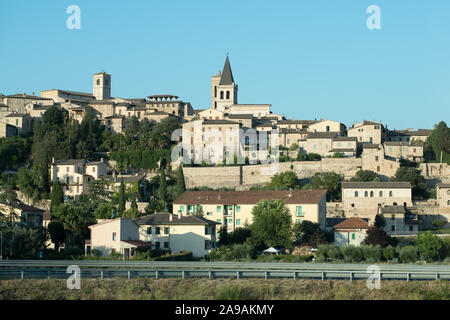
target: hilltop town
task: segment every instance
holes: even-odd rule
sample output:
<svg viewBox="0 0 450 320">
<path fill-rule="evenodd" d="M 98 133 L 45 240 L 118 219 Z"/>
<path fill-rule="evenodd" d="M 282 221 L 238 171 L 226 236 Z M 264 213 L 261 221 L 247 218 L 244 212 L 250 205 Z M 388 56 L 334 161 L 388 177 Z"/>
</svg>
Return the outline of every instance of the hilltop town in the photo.
<svg viewBox="0 0 450 320">
<path fill-rule="evenodd" d="M 30 249 L 7 250 L 19 244 L 6 240 L 2 255 L 17 258 L 30 258 L 72 251 L 79 255 L 111 256 L 124 259 L 142 257 L 154 251 L 182 256 L 188 251 L 193 258 L 212 257 L 220 248 L 251 244 L 256 251 L 271 246 L 292 253 L 296 245 L 308 244 L 310 248 L 331 242 L 337 246 L 362 245 L 395 246 L 397 242 L 425 231 L 448 230 L 450 213 L 450 131 L 444 121 L 432 128 L 389 130 L 383 123 L 363 119 L 349 127 L 335 119 L 296 119 L 272 112 L 270 104 L 238 104 L 238 87 L 227 55 L 223 69 L 211 77 L 211 106 L 199 109 L 173 94 L 155 94 L 142 98 L 112 97 L 112 75 L 102 72 L 93 74 L 92 93 L 56 89 L 42 90 L 39 95 L 15 94 L 0 96 L 1 211 L 6 232 L 17 233 L 16 239 L 31 243 Z M 272 214 L 277 222 L 270 226 L 260 217 Z M 263 238 L 254 230 L 265 230 L 271 237 Z M 382 234 L 375 241 L 372 234 Z"/>
</svg>

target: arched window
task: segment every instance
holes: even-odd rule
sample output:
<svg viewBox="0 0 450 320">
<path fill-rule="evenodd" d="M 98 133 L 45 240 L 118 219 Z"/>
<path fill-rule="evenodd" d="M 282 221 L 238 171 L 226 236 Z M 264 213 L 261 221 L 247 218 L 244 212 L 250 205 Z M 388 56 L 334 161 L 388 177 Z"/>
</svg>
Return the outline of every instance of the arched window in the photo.
<svg viewBox="0 0 450 320">
<path fill-rule="evenodd" d="M 222 90 L 220 93 L 220 99 L 224 99 L 224 93 Z"/>
<path fill-rule="evenodd" d="M 358 197 L 358 191 L 355 191 L 354 194 L 355 197 Z"/>
<path fill-rule="evenodd" d="M 365 191 L 364 196 L 367 197 L 368 197 L 368 191 Z"/>
<path fill-rule="evenodd" d="M 389 191 L 389 197 L 392 197 L 393 195 L 392 191 Z"/>
<path fill-rule="evenodd" d="M 395 202 L 394 201 L 393 206 L 397 206 L 397 203 Z"/>
<path fill-rule="evenodd" d="M 379 197 L 383 197 L 383 191 L 379 191 Z"/>
<path fill-rule="evenodd" d="M 450 207 L 450 200 L 448 200 L 447 202 L 447 206 L 448 204 Z"/>
<path fill-rule="evenodd" d="M 374 197 L 374 192 L 372 191 L 370 191 L 370 197 Z"/>
<path fill-rule="evenodd" d="M 97 79 L 97 85 L 100 85 L 100 79 Z"/>
<path fill-rule="evenodd" d="M 230 93 L 228 90 L 226 93 L 226 98 L 227 100 L 230 99 Z"/>
</svg>

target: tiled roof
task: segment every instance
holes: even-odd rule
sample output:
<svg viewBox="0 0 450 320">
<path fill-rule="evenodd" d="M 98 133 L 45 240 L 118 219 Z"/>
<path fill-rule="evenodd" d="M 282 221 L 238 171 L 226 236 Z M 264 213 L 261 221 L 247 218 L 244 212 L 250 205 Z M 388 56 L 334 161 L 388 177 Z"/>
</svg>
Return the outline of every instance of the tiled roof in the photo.
<svg viewBox="0 0 450 320">
<path fill-rule="evenodd" d="M 339 218 L 326 218 L 326 223 L 327 227 L 331 227 L 332 228 L 342 222 L 348 219 L 346 218 L 341 218 L 337 217 Z M 368 223 L 369 218 L 360 218 L 363 220 Z"/>
<path fill-rule="evenodd" d="M 43 100 L 53 100 L 50 98 L 35 96 L 34 96 L 23 94 L 15 94 L 13 95 L 9 95 L 5 97 L 8 98 L 21 98 L 26 99 Z"/>
<path fill-rule="evenodd" d="M 234 124 L 241 125 L 241 123 L 233 121 L 223 119 L 221 120 L 216 120 L 204 119 L 203 122 L 203 124 L 209 124 L 213 125 L 218 124 Z"/>
<path fill-rule="evenodd" d="M 219 85 L 230 85 L 234 83 L 234 79 L 233 77 L 231 68 L 228 56 L 227 56 L 221 76 L 220 80 Z"/>
<path fill-rule="evenodd" d="M 319 122 L 321 121 L 313 120 L 282 120 L 277 123 L 283 125 L 286 124 L 304 124 L 309 125 L 314 124 Z"/>
<path fill-rule="evenodd" d="M 213 221 L 200 217 L 191 215 L 178 217 L 179 216 L 174 214 L 161 212 L 157 213 L 148 215 L 137 218 L 133 220 L 137 225 L 159 225 L 163 224 L 170 225 L 203 225 L 218 224 L 217 222 Z M 170 221 L 170 216 L 172 216 L 172 221 Z"/>
<path fill-rule="evenodd" d="M 141 247 L 148 247 L 152 246 L 152 244 L 141 240 L 121 240 L 121 242 L 123 242 L 127 244 L 131 245 L 138 248 Z"/>
<path fill-rule="evenodd" d="M 252 119 L 253 117 L 253 115 L 251 114 L 228 114 L 225 116 L 231 119 Z"/>
<path fill-rule="evenodd" d="M 374 144 L 366 143 L 362 145 L 363 149 L 377 149 L 379 148 L 379 144 Z"/>
<path fill-rule="evenodd" d="M 87 161 L 84 159 L 69 159 L 65 160 L 58 160 L 51 164 L 56 165 L 70 165 L 81 164 L 79 163 L 83 164 Z"/>
<path fill-rule="evenodd" d="M 384 213 L 388 214 L 389 213 L 406 213 L 406 210 L 404 206 L 386 206 L 381 208 L 381 212 Z"/>
<path fill-rule="evenodd" d="M 358 217 L 352 217 L 347 219 L 340 223 L 336 224 L 333 228 L 334 229 L 368 229 L 369 227 L 368 223 L 362 219 Z"/>
<path fill-rule="evenodd" d="M 261 200 L 265 199 L 269 200 L 274 199 L 279 199 L 283 200 L 288 204 L 298 204 L 302 203 L 307 204 L 318 204 L 326 194 L 326 190 L 278 190 L 274 191 L 270 190 L 256 190 L 254 191 L 186 191 L 173 201 L 174 204 L 241 204 L 255 204 Z"/>
<path fill-rule="evenodd" d="M 411 183 L 409 182 L 343 182 L 342 184 L 342 188 L 391 188 L 389 189 L 398 188 L 412 188 Z"/>
<path fill-rule="evenodd" d="M 338 134 L 337 132 L 313 132 L 308 134 L 307 139 L 331 139 L 335 138 Z"/>
</svg>

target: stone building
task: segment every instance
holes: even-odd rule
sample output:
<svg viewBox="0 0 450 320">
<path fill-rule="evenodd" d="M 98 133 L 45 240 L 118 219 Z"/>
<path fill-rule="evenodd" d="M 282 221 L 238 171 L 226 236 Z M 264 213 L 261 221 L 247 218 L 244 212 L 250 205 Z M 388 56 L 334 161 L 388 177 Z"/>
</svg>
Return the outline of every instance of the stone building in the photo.
<svg viewBox="0 0 450 320">
<path fill-rule="evenodd" d="M 111 75 L 104 72 L 102 72 L 94 74 L 93 79 L 93 96 L 94 96 L 96 100 L 103 100 L 110 99 L 111 97 Z"/>
<path fill-rule="evenodd" d="M 323 120 L 316 123 L 309 125 L 308 130 L 308 131 L 313 132 L 336 132 L 338 135 L 343 136 L 346 134 L 346 126 L 343 124 L 339 122 L 330 120 Z"/>
<path fill-rule="evenodd" d="M 364 121 L 358 123 L 354 123 L 352 127 L 347 129 L 347 137 L 356 137 L 359 144 L 369 143 L 370 144 L 380 144 L 383 142 L 384 132 L 384 128 L 382 124 L 374 122 L 364 120 Z"/>
<path fill-rule="evenodd" d="M 389 205 L 381 208 L 381 214 L 385 217 L 386 225 L 383 230 L 390 235 L 402 235 L 417 234 L 421 229 L 421 221 L 417 214 L 413 214 L 409 211 L 407 207 L 403 206 L 391 206 Z"/>
<path fill-rule="evenodd" d="M 17 128 L 17 135 L 26 134 L 30 133 L 32 130 L 32 119 L 29 114 L 12 113 L 6 116 L 5 117 L 6 123 L 13 126 Z"/>
<path fill-rule="evenodd" d="M 424 158 L 424 143 L 419 141 L 413 142 L 390 141 L 386 141 L 384 144 L 385 155 L 397 159 L 405 159 L 416 162 L 421 162 Z"/>
<path fill-rule="evenodd" d="M 367 230 L 369 229 L 369 225 L 367 221 L 358 217 L 351 217 L 333 226 L 334 234 L 334 244 L 338 246 L 345 246 L 349 245 L 360 246 L 362 242 L 363 242 L 367 235 Z"/>
<path fill-rule="evenodd" d="M 233 76 L 229 60 L 228 55 L 227 55 L 223 70 L 222 72 L 218 71 L 217 75 L 211 77 L 211 85 L 212 91 L 211 108 L 217 109 L 221 111 L 225 111 L 227 107 L 238 103 L 238 86 L 235 82 Z"/>
<path fill-rule="evenodd" d="M 195 215 L 202 211 L 205 218 L 215 221 L 222 225 L 226 225 L 228 231 L 232 231 L 239 227 L 244 226 L 253 222 L 252 209 L 260 200 L 267 199 L 279 199 L 285 201 L 291 213 L 293 223 L 299 223 L 306 220 L 320 224 L 321 229 L 325 230 L 326 224 L 326 190 L 284 190 L 282 191 L 186 191 L 173 201 L 173 213 L 180 213 L 184 216 L 189 215 Z"/>
<path fill-rule="evenodd" d="M 50 106 L 54 105 L 54 100 L 50 98 L 42 97 L 33 95 L 29 95 L 25 94 L 19 94 L 9 95 L 3 98 L 3 103 L 8 107 L 10 112 L 22 113 L 26 113 L 26 107 L 29 103 L 39 105 L 46 106 Z"/>
<path fill-rule="evenodd" d="M 440 209 L 442 213 L 450 213 L 450 184 L 439 183 L 436 187 L 437 201 L 439 205 Z"/>
<path fill-rule="evenodd" d="M 342 182 L 342 202 L 346 216 L 363 216 L 373 218 L 376 214 L 381 212 L 381 208 L 387 206 L 404 206 L 402 207 L 412 206 L 412 185 L 408 182 Z"/>
</svg>

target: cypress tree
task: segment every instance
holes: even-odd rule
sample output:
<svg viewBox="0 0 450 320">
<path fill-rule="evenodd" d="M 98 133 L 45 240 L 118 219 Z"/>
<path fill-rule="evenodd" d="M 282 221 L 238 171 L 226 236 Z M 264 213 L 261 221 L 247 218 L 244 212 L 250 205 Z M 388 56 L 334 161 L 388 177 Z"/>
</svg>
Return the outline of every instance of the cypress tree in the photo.
<svg viewBox="0 0 450 320">
<path fill-rule="evenodd" d="M 160 174 L 158 194 L 159 194 L 159 198 L 164 201 L 167 202 L 167 183 L 164 171 L 164 169 L 162 169 Z"/>
<path fill-rule="evenodd" d="M 59 180 L 56 180 L 53 184 L 52 190 L 51 193 L 51 203 L 50 210 L 52 213 L 54 209 L 61 204 L 64 203 L 64 194 L 60 183 Z"/>
<path fill-rule="evenodd" d="M 181 195 L 185 190 L 185 182 L 183 173 L 182 168 L 182 166 L 181 165 L 178 169 L 176 180 L 176 190 L 177 196 Z"/>
<path fill-rule="evenodd" d="M 125 193 L 125 186 L 122 177 L 121 182 L 119 194 L 119 206 L 118 210 L 121 215 L 125 210 L 125 204 L 126 200 Z"/>
</svg>

